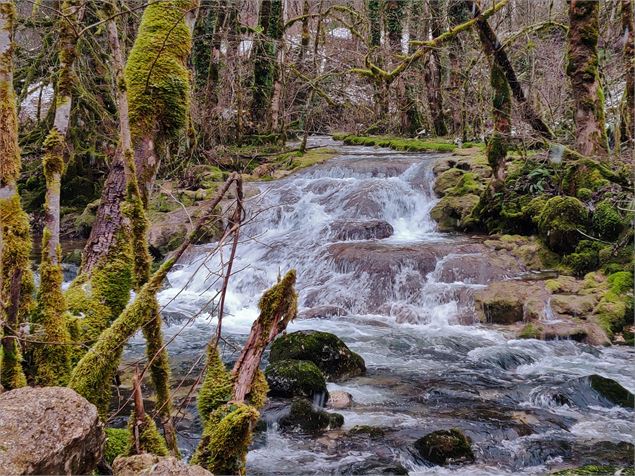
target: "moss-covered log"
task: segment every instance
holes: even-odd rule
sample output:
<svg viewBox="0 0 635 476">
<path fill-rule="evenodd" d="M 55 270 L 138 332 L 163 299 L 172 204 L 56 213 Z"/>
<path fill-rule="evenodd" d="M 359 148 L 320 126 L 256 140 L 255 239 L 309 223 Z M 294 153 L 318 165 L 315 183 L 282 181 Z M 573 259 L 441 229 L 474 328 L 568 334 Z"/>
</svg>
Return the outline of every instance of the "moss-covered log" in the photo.
<svg viewBox="0 0 635 476">
<path fill-rule="evenodd" d="M 31 237 L 28 217 L 21 206 L 17 186 L 21 167 L 20 152 L 18 144 L 18 123 L 16 111 L 16 98 L 13 86 L 13 38 L 16 15 L 16 9 L 13 1 L 1 1 L 0 6 L 0 123 L 2 127 L 0 131 L 0 321 L 4 323 L 0 328 L 2 347 L 0 351 L 0 388 L 11 389 L 22 387 L 26 384 L 18 335 L 19 328 L 26 319 L 31 303 L 31 295 L 33 288 L 33 281 L 30 269 Z"/>
<path fill-rule="evenodd" d="M 567 63 L 566 72 L 571 81 L 575 106 L 575 143 L 577 151 L 583 155 L 590 156 L 601 156 L 606 155 L 608 148 L 605 126 L 604 97 L 599 74 L 598 63 L 599 13 L 600 2 L 584 0 L 569 0 L 569 21 Z"/>
</svg>

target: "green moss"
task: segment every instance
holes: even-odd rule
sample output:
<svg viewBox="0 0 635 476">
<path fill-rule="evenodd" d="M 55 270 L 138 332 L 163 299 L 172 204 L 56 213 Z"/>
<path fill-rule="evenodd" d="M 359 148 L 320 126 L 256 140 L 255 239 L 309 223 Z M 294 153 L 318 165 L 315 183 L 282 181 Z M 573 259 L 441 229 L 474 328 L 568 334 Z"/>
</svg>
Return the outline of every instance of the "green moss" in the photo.
<svg viewBox="0 0 635 476">
<path fill-rule="evenodd" d="M 189 72 L 187 66 L 192 41 L 190 31 L 185 21 L 185 14 L 192 8 L 196 6 L 194 0 L 168 0 L 148 4 L 144 11 L 135 41 L 129 55 L 125 70 L 125 79 L 127 84 L 131 130 L 133 137 L 138 137 L 158 130 L 164 137 L 171 137 L 186 125 L 188 115 L 190 95 Z"/>
<path fill-rule="evenodd" d="M 478 179 L 476 175 L 470 172 L 465 172 L 459 179 L 458 183 L 453 187 L 445 191 L 447 195 L 461 196 L 469 194 L 474 194 L 479 195 L 484 189 L 484 185 Z"/>
<path fill-rule="evenodd" d="M 69 332 L 67 326 L 66 305 L 62 289 L 63 275 L 61 265 L 52 263 L 49 258 L 47 252 L 43 250 L 40 268 L 40 285 L 37 298 L 37 306 L 32 321 L 32 333 L 38 343 L 34 345 L 33 353 L 34 379 L 36 384 L 44 386 L 64 386 L 68 381 L 71 368 L 71 357 L 72 351 Z M 46 228 L 43 234 L 42 249 L 47 250 L 49 245 L 50 233 Z M 58 262 L 61 261 L 60 256 L 61 252 L 58 246 Z"/>
<path fill-rule="evenodd" d="M 269 391 L 269 386 L 264 373 L 259 369 L 256 372 L 256 373 L 249 392 L 247 396 L 247 401 L 258 410 L 262 408 L 265 404 L 267 400 L 267 395 Z"/>
<path fill-rule="evenodd" d="M 288 397 L 300 396 L 312 398 L 316 394 L 326 394 L 326 382 L 319 368 L 312 361 L 296 360 L 281 360 L 270 364 L 265 371 L 265 375 L 269 384 L 271 396 Z"/>
<path fill-rule="evenodd" d="M 556 196 L 547 201 L 542 212 L 538 218 L 538 227 L 542 237 L 550 249 L 560 253 L 573 251 L 582 237 L 578 230 L 586 231 L 588 223 L 588 211 L 582 203 L 577 199 L 573 197 L 568 197 Z"/>
<path fill-rule="evenodd" d="M 385 431 L 382 428 L 373 426 L 365 425 L 358 425 L 349 430 L 349 435 L 358 435 L 365 434 L 374 439 L 383 437 L 385 435 Z"/>
<path fill-rule="evenodd" d="M 473 462 L 475 458 L 472 450 L 470 441 L 460 429 L 451 429 L 449 430 L 441 430 L 433 432 L 421 438 L 414 443 L 414 447 L 423 458 L 437 465 L 442 465 Z"/>
<path fill-rule="evenodd" d="M 309 399 L 301 398 L 294 398 L 288 414 L 280 419 L 279 423 L 282 428 L 293 430 L 299 429 L 307 433 L 318 433 L 330 428 L 333 429 L 343 426 L 343 417 L 336 413 L 330 413 L 315 407 Z"/>
<path fill-rule="evenodd" d="M 128 304 L 124 310 L 110 326 L 102 332 L 96 342 L 82 358 L 74 369 L 68 386 L 96 405 L 102 417 L 106 417 L 111 396 L 111 383 L 115 376 L 121 356 L 123 347 L 130 337 L 153 318 L 156 304 L 155 296 L 161 285 L 166 274 L 174 263 L 168 259 L 141 289 L 132 303 Z"/>
<path fill-rule="evenodd" d="M 201 440 L 191 460 L 192 464 L 198 464 L 215 474 L 232 474 L 245 475 L 245 470 L 247 450 L 252 438 L 252 429 L 259 417 L 258 411 L 250 405 L 242 404 L 227 404 L 216 409 L 209 417 L 205 424 Z"/>
<path fill-rule="evenodd" d="M 225 367 L 221 359 L 217 348 L 211 346 L 208 348 L 207 361 L 207 366 L 203 383 L 197 395 L 197 405 L 200 418 L 205 423 L 210 415 L 217 409 L 228 402 L 231 397 L 233 384 L 231 374 Z"/>
<path fill-rule="evenodd" d="M 563 258 L 563 264 L 564 264 L 572 269 L 574 275 L 582 277 L 589 272 L 597 269 L 600 265 L 599 252 L 607 246 L 600 242 L 588 240 L 583 240 L 578 243 L 574 253 L 567 255 Z"/>
<path fill-rule="evenodd" d="M 129 429 L 105 428 L 106 440 L 104 447 L 104 458 L 105 462 L 112 466 L 112 464 L 117 456 L 126 456 L 129 452 L 129 443 L 131 436 Z"/>
<path fill-rule="evenodd" d="M 579 188 L 576 193 L 577 198 L 581 200 L 582 201 L 587 201 L 592 199 L 593 195 L 593 191 L 587 188 Z"/>
<path fill-rule="evenodd" d="M 615 240 L 620 234 L 624 228 L 624 224 L 622 219 L 615 206 L 606 199 L 598 204 L 593 212 L 591 221 L 592 225 L 592 229 L 598 238 L 610 241 Z"/>
<path fill-rule="evenodd" d="M 434 187 L 434 191 L 440 196 L 444 195 L 454 188 L 462 181 L 462 177 L 467 173 L 463 170 L 454 167 L 444 171 L 438 175 L 435 179 Z"/>
<path fill-rule="evenodd" d="M 0 336 L 5 335 L 2 342 L 3 352 L 0 358 L 0 384 L 6 389 L 12 389 L 26 386 L 26 380 L 22 365 L 22 355 L 19 340 L 11 338 L 14 334 L 13 326 L 19 327 L 25 321 L 32 308 L 32 301 L 31 296 L 34 287 L 32 274 L 30 268 L 31 240 L 29 218 L 20 205 L 20 200 L 17 192 L 6 198 L 0 199 L 0 242 L 2 242 L 2 253 L 0 253 L 0 300 L 8 302 L 11 290 L 11 284 L 15 273 L 22 270 L 19 308 L 15 322 L 0 329 Z M 0 320 L 6 322 L 5 307 L 0 305 Z"/>
<path fill-rule="evenodd" d="M 348 145 L 357 145 L 379 147 L 386 147 L 401 151 L 409 151 L 413 152 L 426 151 L 451 152 L 455 150 L 456 146 L 452 143 L 441 140 L 432 141 L 432 140 L 411 139 L 386 136 L 362 136 L 348 135 L 342 141 Z"/>
<path fill-rule="evenodd" d="M 539 339 L 541 334 L 541 329 L 531 323 L 527 323 L 522 329 L 518 335 L 519 338 L 524 339 Z"/>
<path fill-rule="evenodd" d="M 445 196 L 431 209 L 430 216 L 437 222 L 439 231 L 449 231 L 466 230 L 473 224 L 473 213 L 479 204 L 480 200 L 479 196 L 474 194 L 467 194 L 462 196 Z"/>
<path fill-rule="evenodd" d="M 303 360 L 312 362 L 327 376 L 334 379 L 345 378 L 360 375 L 365 372 L 365 365 L 362 357 L 350 350 L 343 341 L 333 334 L 316 331 L 298 331 L 281 336 L 272 343 L 269 362 L 274 363 L 286 360 Z"/>
<path fill-rule="evenodd" d="M 143 420 L 138 427 L 139 441 L 139 452 L 137 453 L 135 446 L 134 432 L 135 418 L 134 412 L 129 419 L 128 426 L 128 432 L 129 436 L 128 445 L 128 455 L 144 453 L 154 454 L 158 456 L 168 456 L 169 452 L 164 439 L 159 432 L 154 421 L 149 415 L 145 414 Z"/>
</svg>

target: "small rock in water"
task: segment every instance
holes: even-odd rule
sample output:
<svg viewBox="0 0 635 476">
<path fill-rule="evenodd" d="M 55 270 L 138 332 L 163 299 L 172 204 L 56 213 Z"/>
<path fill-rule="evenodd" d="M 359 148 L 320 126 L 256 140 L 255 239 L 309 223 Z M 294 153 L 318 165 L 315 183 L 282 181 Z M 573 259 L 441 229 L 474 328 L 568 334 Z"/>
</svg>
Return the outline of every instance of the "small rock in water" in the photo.
<svg viewBox="0 0 635 476">
<path fill-rule="evenodd" d="M 287 397 L 302 396 L 311 398 L 317 394 L 327 394 L 326 383 L 323 375 L 320 370 L 313 362 L 300 360 L 284 360 L 272 363 L 266 368 L 265 375 L 269 388 L 269 395 L 277 397 Z"/>
<path fill-rule="evenodd" d="M 352 407 L 352 396 L 350 393 L 343 391 L 334 391 L 330 392 L 328 400 L 326 406 L 330 408 L 337 409 L 344 409 Z"/>
<path fill-rule="evenodd" d="M 594 374 L 587 377 L 592 388 L 603 397 L 613 403 L 620 406 L 633 409 L 635 402 L 634 395 L 617 382 L 611 379 L 603 377 L 599 375 Z"/>
<path fill-rule="evenodd" d="M 341 427 L 344 422 L 344 417 L 337 413 L 331 413 L 315 408 L 311 402 L 306 399 L 300 398 L 295 398 L 291 405 L 290 411 L 288 415 L 280 419 L 280 427 L 291 430 L 300 430 L 309 433 L 317 433 L 329 429 L 333 429 Z"/>
<path fill-rule="evenodd" d="M 105 439 L 105 434 L 95 406 L 69 388 L 57 387 L 33 388 L 25 387 L 0 394 L 0 474 L 90 474 L 95 468 L 101 458 Z"/>
<path fill-rule="evenodd" d="M 437 465 L 460 464 L 470 463 L 474 462 L 475 458 L 471 448 L 470 440 L 465 436 L 461 430 L 454 429 L 448 430 L 441 430 L 433 432 L 421 438 L 414 443 L 415 448 L 421 457 L 430 462 Z"/>
<path fill-rule="evenodd" d="M 349 431 L 349 435 L 367 435 L 371 438 L 379 438 L 384 436 L 385 432 L 382 428 L 373 426 L 365 425 L 359 425 L 354 427 Z"/>
<path fill-rule="evenodd" d="M 361 356 L 350 350 L 343 341 L 333 334 L 316 331 L 299 331 L 290 333 L 275 340 L 271 347 L 270 362 L 274 363 L 283 360 L 303 360 L 312 361 L 329 379 L 344 379 L 364 374 L 366 369 L 364 361 Z"/>
<path fill-rule="evenodd" d="M 335 239 L 340 241 L 353 240 L 359 240 L 382 239 L 390 237 L 395 232 L 391 224 L 385 221 L 381 220 L 353 221 L 344 221 L 340 220 L 331 224 L 331 229 L 336 231 Z"/>
<path fill-rule="evenodd" d="M 173 457 L 162 457 L 145 453 L 128 457 L 119 457 L 114 461 L 113 468 L 113 472 L 114 476 L 197 476 L 213 476 L 212 473 L 197 465 L 189 465 Z"/>
</svg>

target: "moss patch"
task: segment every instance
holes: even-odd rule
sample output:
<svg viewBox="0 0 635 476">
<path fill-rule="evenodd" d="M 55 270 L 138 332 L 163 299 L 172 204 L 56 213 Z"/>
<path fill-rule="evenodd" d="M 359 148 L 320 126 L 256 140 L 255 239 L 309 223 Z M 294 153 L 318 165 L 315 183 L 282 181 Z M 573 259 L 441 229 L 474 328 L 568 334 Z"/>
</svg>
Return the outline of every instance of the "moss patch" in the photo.
<svg viewBox="0 0 635 476">
<path fill-rule="evenodd" d="M 423 152 L 428 151 L 447 152 L 451 152 L 456 149 L 456 145 L 448 141 L 438 140 L 430 140 L 412 139 L 389 136 L 365 136 L 347 135 L 343 137 L 337 134 L 333 139 L 341 140 L 347 145 L 356 145 L 380 147 L 385 147 L 400 151 Z"/>
<path fill-rule="evenodd" d="M 319 368 L 312 361 L 290 360 L 283 360 L 270 364 L 265 372 L 270 391 L 270 395 L 280 397 L 289 397 L 300 396 L 312 398 L 314 394 L 326 393 L 326 382 Z"/>
</svg>

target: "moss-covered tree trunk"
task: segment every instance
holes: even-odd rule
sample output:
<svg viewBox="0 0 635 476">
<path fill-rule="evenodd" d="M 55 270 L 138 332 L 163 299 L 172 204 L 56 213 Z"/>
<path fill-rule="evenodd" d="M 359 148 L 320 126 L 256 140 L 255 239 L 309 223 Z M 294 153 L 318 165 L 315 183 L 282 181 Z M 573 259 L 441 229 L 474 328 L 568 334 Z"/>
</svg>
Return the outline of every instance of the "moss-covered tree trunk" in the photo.
<svg viewBox="0 0 635 476">
<path fill-rule="evenodd" d="M 492 169 L 494 177 L 494 188 L 502 184 L 505 177 L 505 161 L 507 154 L 508 143 L 511 135 L 511 93 L 509 85 L 505 78 L 504 73 L 498 64 L 492 60 L 491 65 L 490 81 L 493 96 L 492 103 L 492 114 L 494 126 L 493 134 L 488 143 L 487 148 L 487 155 L 488 161 Z"/>
<path fill-rule="evenodd" d="M 21 168 L 20 150 L 18 144 L 18 123 L 16 111 L 16 97 L 13 85 L 13 36 L 16 17 L 16 8 L 13 1 L 1 1 L 0 6 L 0 123 L 2 127 L 0 131 L 0 322 L 4 322 L 0 329 L 0 333 L 2 348 L 0 352 L 0 388 L 13 389 L 26 385 L 26 380 L 22 365 L 22 358 L 18 335 L 20 327 L 25 320 L 30 307 L 33 282 L 30 270 L 31 236 L 28 216 L 21 207 L 17 184 Z"/>
<path fill-rule="evenodd" d="M 448 133 L 445 116 L 442 89 L 442 69 L 441 56 L 437 50 L 433 49 L 428 56 L 425 67 L 425 75 L 426 89 L 431 117 L 434 131 L 437 136 L 444 136 Z M 429 4 L 430 10 L 430 31 L 433 39 L 437 37 L 443 32 L 443 2 L 440 0 L 430 0 Z"/>
<path fill-rule="evenodd" d="M 33 355 L 35 382 L 40 385 L 65 385 L 70 373 L 71 359 L 70 337 L 66 320 L 66 304 L 62 290 L 63 275 L 61 266 L 60 227 L 60 200 L 62 175 L 65 167 L 65 157 L 68 147 L 66 137 L 69 129 L 74 87 L 76 81 L 73 69 L 78 53 L 77 46 L 80 18 L 84 11 L 81 0 L 64 0 L 61 5 L 61 12 L 63 16 L 58 23 L 60 29 L 59 48 L 59 70 L 55 90 L 54 123 L 44 142 L 43 168 L 46 181 L 45 213 L 40 270 L 40 287 L 38 291 L 37 308 L 32 327 L 40 342 L 34 346 Z"/>
<path fill-rule="evenodd" d="M 597 43 L 599 35 L 599 2 L 586 0 L 569 0 L 568 60 L 566 71 L 571 81 L 572 87 L 572 94 L 575 106 L 575 144 L 578 152 L 587 156 L 605 156 L 608 151 L 608 146 L 605 128 L 604 97 L 600 80 Z"/>
<path fill-rule="evenodd" d="M 623 53 L 625 72 L 625 88 L 622 100 L 620 119 L 620 142 L 628 142 L 632 148 L 635 137 L 635 31 L 635 26 L 632 0 L 622 0 L 621 5 L 622 35 L 622 41 L 624 42 Z"/>
<path fill-rule="evenodd" d="M 476 24 L 480 41 L 484 51 L 491 61 L 495 61 L 503 73 L 505 78 L 508 83 L 515 101 L 520 105 L 523 118 L 541 137 L 549 139 L 554 139 L 553 133 L 543 120 L 538 110 L 534 107 L 525 94 L 512 65 L 502 44 L 494 31 L 489 24 L 486 18 L 483 17 L 479 3 L 475 0 L 464 0 L 466 5 L 471 12 L 473 17 L 480 17 Z"/>
</svg>

